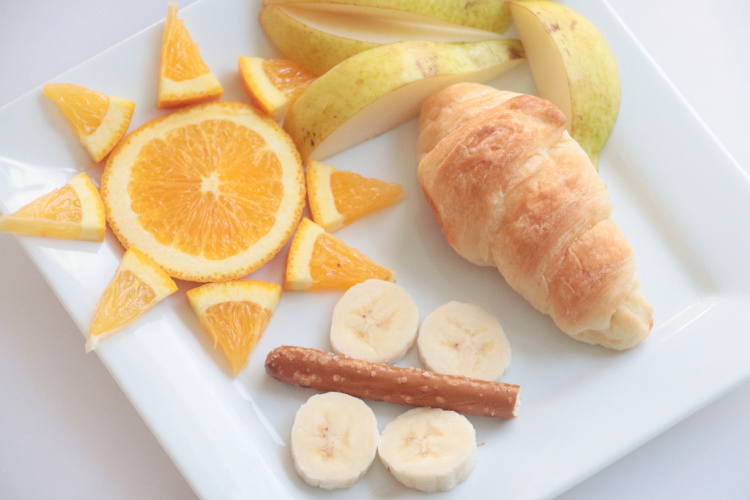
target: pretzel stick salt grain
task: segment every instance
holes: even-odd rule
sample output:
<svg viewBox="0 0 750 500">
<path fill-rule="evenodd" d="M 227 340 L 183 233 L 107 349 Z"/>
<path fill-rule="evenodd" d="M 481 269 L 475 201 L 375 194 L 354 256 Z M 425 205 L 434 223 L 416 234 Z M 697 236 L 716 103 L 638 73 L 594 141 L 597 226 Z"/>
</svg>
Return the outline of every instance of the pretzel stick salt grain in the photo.
<svg viewBox="0 0 750 500">
<path fill-rule="evenodd" d="M 414 368 L 404 368 L 350 358 L 315 349 L 292 346 L 281 346 L 268 353 L 265 365 L 266 372 L 272 377 L 289 384 L 326 391 L 334 391 L 365 399 L 408 405 L 434 407 L 466 414 L 506 419 L 515 418 L 520 404 L 519 386 L 515 385 L 436 373 Z"/>
</svg>

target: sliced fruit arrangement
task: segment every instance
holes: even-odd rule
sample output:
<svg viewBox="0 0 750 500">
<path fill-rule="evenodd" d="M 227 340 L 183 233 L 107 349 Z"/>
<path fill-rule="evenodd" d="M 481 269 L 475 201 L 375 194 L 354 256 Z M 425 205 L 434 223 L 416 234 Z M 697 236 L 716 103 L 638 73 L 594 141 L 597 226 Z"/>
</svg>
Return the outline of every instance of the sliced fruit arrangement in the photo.
<svg viewBox="0 0 750 500">
<path fill-rule="evenodd" d="M 427 369 L 440 373 L 465 376 L 485 380 L 498 380 L 506 370 L 512 357 L 510 345 L 498 320 L 482 308 L 474 304 L 452 301 L 439 307 L 426 316 L 419 329 L 417 344 L 420 360 Z"/>
<path fill-rule="evenodd" d="M 599 155 L 613 128 L 619 112 L 621 92 L 619 75 L 615 59 L 600 31 L 586 18 L 569 7 L 547 0 L 521 0 L 508 2 L 514 20 L 527 55 L 539 96 L 550 101 L 560 109 L 568 120 L 566 126 L 571 135 L 587 153 L 594 166 L 598 168 Z"/>
<path fill-rule="evenodd" d="M 468 419 L 461 414 L 436 408 L 414 408 L 402 414 L 387 424 L 383 430 L 378 450 L 378 454 L 382 462 L 390 473 L 405 486 L 426 492 L 449 491 L 467 478 L 473 469 L 477 456 L 477 447 L 474 427 Z"/>
<path fill-rule="evenodd" d="M 115 96 L 106 95 L 101 92 L 70 83 L 46 83 L 43 88 L 43 94 L 57 104 L 63 114 L 70 123 L 76 136 L 94 161 L 98 163 L 107 156 L 126 133 L 129 127 L 135 107 L 135 103 L 126 99 Z"/>
<path fill-rule="evenodd" d="M 296 100 L 286 115 L 284 127 L 294 141 L 304 161 L 309 158 L 321 160 L 378 135 L 416 116 L 423 100 L 431 93 L 461 81 L 485 82 L 524 61 L 522 45 L 516 40 L 488 40 L 458 44 L 424 41 L 405 41 L 375 47 L 348 58 L 315 80 Z"/>
<path fill-rule="evenodd" d="M 168 109 L 210 100 L 219 99 L 223 94 L 223 88 L 200 54 L 199 47 L 193 40 L 183 21 L 178 18 L 178 5 L 174 1 L 169 3 L 162 41 L 159 77 L 157 108 L 162 109 Z"/>
<path fill-rule="evenodd" d="M 416 340 L 419 318 L 419 310 L 411 297 L 403 287 L 391 282 L 375 279 L 371 279 L 350 287 L 338 301 L 334 307 L 330 331 L 330 341 L 333 352 L 353 358 L 382 363 L 394 363 L 404 357 Z"/>
<path fill-rule="evenodd" d="M 266 0 L 258 18 L 264 31 L 279 49 L 289 58 L 298 62 L 314 73 L 322 74 L 345 59 L 365 50 L 384 44 L 408 40 L 421 40 L 454 42 L 475 41 L 496 38 L 507 30 L 512 21 L 507 5 L 501 0 L 460 1 L 442 0 L 427 2 L 408 2 L 389 0 L 311 0 Z"/>
<path fill-rule="evenodd" d="M 312 396 L 297 410 L 291 432 L 290 445 L 295 470 L 306 483 L 325 489 L 348 488 L 360 479 L 369 469 L 375 458 L 380 437 L 374 413 L 362 400 L 342 393 L 329 392 Z"/>
<path fill-rule="evenodd" d="M 210 283 L 194 288 L 186 292 L 190 304 L 202 326 L 211 337 L 222 349 L 235 375 L 238 375 L 248 362 L 250 355 L 269 323 L 281 296 L 281 289 L 279 285 L 262 281 L 237 280 L 228 282 Z"/>
<path fill-rule="evenodd" d="M 88 175 L 80 173 L 68 181 L 64 186 L 38 198 L 11 214 L 0 214 L 0 232 L 12 233 L 28 236 L 40 236 L 101 242 L 104 238 L 106 226 L 104 206 L 98 190 Z"/>
<path fill-rule="evenodd" d="M 345 290 L 356 284 L 373 278 L 394 282 L 395 276 L 392 271 L 379 265 L 362 252 L 345 244 L 342 240 L 328 233 L 322 227 L 305 217 L 300 223 L 290 245 L 284 276 L 283 286 L 284 290 L 314 290 L 336 289 Z"/>
<path fill-rule="evenodd" d="M 97 304 L 86 342 L 86 351 L 88 352 L 96 348 L 102 340 L 112 335 L 133 321 L 166 297 L 177 291 L 177 285 L 160 267 L 145 255 L 136 249 L 129 249 L 123 256 L 114 276 L 105 289 Z"/>
<path fill-rule="evenodd" d="M 306 169 L 306 180 L 308 199 L 312 220 L 331 233 L 365 216 L 396 203 L 405 197 L 405 192 L 400 184 L 367 177 L 351 171 L 337 169 L 332 166 L 313 160 L 309 160 Z"/>
<path fill-rule="evenodd" d="M 267 59 L 256 57 L 239 57 L 239 73 L 244 89 L 253 104 L 277 121 L 283 120 L 290 106 L 303 91 L 315 80 L 316 76 L 303 68 L 293 61 L 281 59 Z"/>
<path fill-rule="evenodd" d="M 299 157 L 290 139 L 273 120 L 247 104 L 216 101 L 182 108 L 152 120 L 128 135 L 111 154 L 102 176 L 102 196 L 111 228 L 126 248 L 135 247 L 151 257 L 173 277 L 193 281 L 226 281 L 243 277 L 267 262 L 285 245 L 301 216 L 305 200 L 304 174 Z"/>
</svg>

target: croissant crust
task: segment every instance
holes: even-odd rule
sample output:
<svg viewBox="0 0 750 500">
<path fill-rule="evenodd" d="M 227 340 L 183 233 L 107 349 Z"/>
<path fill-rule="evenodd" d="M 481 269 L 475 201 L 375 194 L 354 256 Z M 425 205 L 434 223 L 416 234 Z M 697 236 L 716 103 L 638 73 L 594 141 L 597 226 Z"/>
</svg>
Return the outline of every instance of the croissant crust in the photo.
<svg viewBox="0 0 750 500">
<path fill-rule="evenodd" d="M 612 208 L 606 187 L 586 154 L 565 130 L 565 117 L 552 103 L 534 96 L 510 93 L 475 84 L 457 84 L 433 95 L 423 105 L 420 120 L 418 176 L 424 193 L 448 242 L 458 254 L 477 265 L 496 266 L 509 285 L 538 310 L 549 315 L 563 332 L 581 341 L 620 350 L 631 348 L 647 337 L 653 325 L 652 308 L 643 296 L 632 249 L 624 235 L 610 218 Z"/>
</svg>

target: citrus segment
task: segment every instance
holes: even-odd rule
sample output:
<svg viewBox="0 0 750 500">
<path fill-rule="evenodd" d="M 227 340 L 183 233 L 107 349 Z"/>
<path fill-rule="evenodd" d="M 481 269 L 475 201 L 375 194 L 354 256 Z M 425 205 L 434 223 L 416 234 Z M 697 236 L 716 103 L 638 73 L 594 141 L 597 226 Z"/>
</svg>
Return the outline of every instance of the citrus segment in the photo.
<svg viewBox="0 0 750 500">
<path fill-rule="evenodd" d="M 106 227 L 104 206 L 98 190 L 89 177 L 83 172 L 68 181 L 64 186 L 38 198 L 10 215 L 0 215 L 0 232 L 12 233 L 29 236 L 40 236 L 101 242 L 104 238 Z"/>
<path fill-rule="evenodd" d="M 396 203 L 404 198 L 404 190 L 399 184 L 366 177 L 351 171 L 339 170 L 334 167 L 311 159 L 307 164 L 306 177 L 308 198 L 312 219 L 330 234 L 360 218 Z"/>
<path fill-rule="evenodd" d="M 170 2 L 162 39 L 158 97 L 157 107 L 163 110 L 220 98 L 223 93 L 223 87 L 201 57 L 198 46 L 192 39 L 182 20 L 177 17 L 178 7 L 176 2 Z"/>
<path fill-rule="evenodd" d="M 264 59 L 256 57 L 239 57 L 239 74 L 246 92 L 251 102 L 277 121 L 281 121 L 293 102 L 316 77 L 293 61 L 280 59 Z"/>
<path fill-rule="evenodd" d="M 177 290 L 177 286 L 163 270 L 144 254 L 135 249 L 129 249 L 123 256 L 114 276 L 105 289 L 97 304 L 86 342 L 86 351 L 88 352 L 96 348 L 102 340 L 110 336 L 137 318 L 156 304 Z"/>
<path fill-rule="evenodd" d="M 131 121 L 135 106 L 134 102 L 115 96 L 107 96 L 100 92 L 69 83 L 48 83 L 43 86 L 43 94 L 56 103 L 66 118 L 71 124 L 77 137 L 95 162 L 99 162 L 107 156 L 127 131 Z"/>
<path fill-rule="evenodd" d="M 245 367 L 252 351 L 268 325 L 281 296 L 281 289 L 279 285 L 262 281 L 238 280 L 220 283 L 210 283 L 187 291 L 187 297 L 201 324 L 211 337 L 222 349 L 235 375 Z"/>
<path fill-rule="evenodd" d="M 392 271 L 377 264 L 370 258 L 359 250 L 349 247 L 340 239 L 326 232 L 323 228 L 307 218 L 303 218 L 291 243 L 286 266 L 283 286 L 285 290 L 306 290 L 347 289 L 356 284 L 373 278 L 394 282 L 395 276 Z"/>
<path fill-rule="evenodd" d="M 283 247 L 291 235 L 302 213 L 305 195 L 304 174 L 299 156 L 291 140 L 273 120 L 247 104 L 218 101 L 186 107 L 155 119 L 129 134 L 111 154 L 102 176 L 102 194 L 110 226 L 126 248 L 135 247 L 149 256 L 173 277 L 194 281 L 225 281 L 243 277 L 269 260 Z"/>
</svg>

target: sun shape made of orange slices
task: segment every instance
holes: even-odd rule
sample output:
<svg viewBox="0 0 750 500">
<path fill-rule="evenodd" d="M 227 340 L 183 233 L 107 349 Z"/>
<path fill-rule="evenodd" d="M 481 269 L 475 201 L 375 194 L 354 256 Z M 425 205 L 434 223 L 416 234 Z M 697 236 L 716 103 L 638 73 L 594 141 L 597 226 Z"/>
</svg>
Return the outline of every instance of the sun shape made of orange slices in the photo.
<svg viewBox="0 0 750 500">
<path fill-rule="evenodd" d="M 244 88 L 251 102 L 277 121 L 281 121 L 290 107 L 299 95 L 315 80 L 316 76 L 309 72 L 293 61 L 281 59 L 265 59 L 257 57 L 240 57 L 238 66 L 240 78 Z"/>
<path fill-rule="evenodd" d="M 97 163 L 103 160 L 111 151 L 128 130 L 135 107 L 135 102 L 115 96 L 109 96 L 95 90 L 69 83 L 48 83 L 43 86 L 43 94 L 57 104 L 63 114 L 73 127 L 74 133 L 92 158 Z"/>
<path fill-rule="evenodd" d="M 198 45 L 192 39 L 182 20 L 178 18 L 178 7 L 176 2 L 170 2 L 168 8 L 162 40 L 157 105 L 158 109 L 169 109 L 220 98 L 223 94 L 223 88 L 216 77 L 204 61 L 200 54 Z"/>
<path fill-rule="evenodd" d="M 63 186 L 36 199 L 12 213 L 0 215 L 0 232 L 4 232 L 27 236 L 41 236 L 58 238 L 101 242 L 104 238 L 106 227 L 104 206 L 98 190 L 87 174 L 81 173 L 71 179 Z"/>
<path fill-rule="evenodd" d="M 394 204 L 403 199 L 406 194 L 400 184 L 362 176 L 354 172 L 339 169 L 315 160 L 308 160 L 306 174 L 307 193 L 312 220 L 331 233 L 365 216 Z"/>
<path fill-rule="evenodd" d="M 391 270 L 378 264 L 361 251 L 351 247 L 338 238 L 328 233 L 320 226 L 307 218 L 302 218 L 289 248 L 283 283 L 284 290 L 309 291 L 332 289 L 345 290 L 356 284 L 373 278 L 388 281 L 395 281 L 395 275 Z"/>
<path fill-rule="evenodd" d="M 235 280 L 227 282 L 206 284 L 187 291 L 188 300 L 202 327 L 222 350 L 236 376 L 246 365 L 252 352 L 268 325 L 281 296 L 281 288 L 278 284 L 251 280 Z"/>
<path fill-rule="evenodd" d="M 86 346 L 87 352 L 97 348 L 100 342 L 134 321 L 160 301 L 177 291 L 177 286 L 167 274 L 149 258 L 135 249 L 129 249 L 123 256 L 113 276 L 98 301 L 89 331 Z"/>
<path fill-rule="evenodd" d="M 288 240 L 301 216 L 305 197 L 304 174 L 299 156 L 291 140 L 274 121 L 249 105 L 223 101 L 217 101 L 185 107 L 152 120 L 125 137 L 110 156 L 104 170 L 101 191 L 110 227 L 126 248 L 135 247 L 151 258 L 171 276 L 190 281 L 227 281 L 245 276 L 272 258 Z"/>
</svg>

